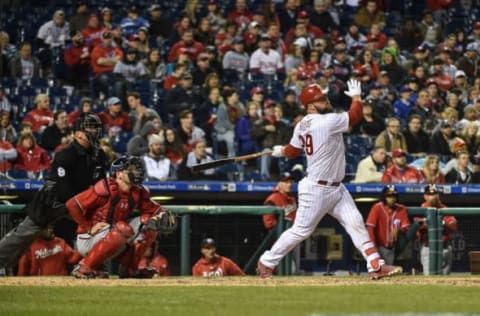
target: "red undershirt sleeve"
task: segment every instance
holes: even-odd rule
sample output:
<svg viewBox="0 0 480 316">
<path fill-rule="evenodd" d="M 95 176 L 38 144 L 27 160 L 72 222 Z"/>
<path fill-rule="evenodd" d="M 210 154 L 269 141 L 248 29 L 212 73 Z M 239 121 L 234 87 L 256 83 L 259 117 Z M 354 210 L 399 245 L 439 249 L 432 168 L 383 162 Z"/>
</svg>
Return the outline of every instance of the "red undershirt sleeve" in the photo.
<svg viewBox="0 0 480 316">
<path fill-rule="evenodd" d="M 284 146 L 284 153 L 285 157 L 290 158 L 288 159 L 293 159 L 297 157 L 301 154 L 301 149 L 295 147 L 290 144 Z"/>
<path fill-rule="evenodd" d="M 351 127 L 360 123 L 363 116 L 363 105 L 361 101 L 355 101 L 353 102 L 352 102 L 351 106 L 348 112 L 349 118 L 349 126 Z"/>
</svg>

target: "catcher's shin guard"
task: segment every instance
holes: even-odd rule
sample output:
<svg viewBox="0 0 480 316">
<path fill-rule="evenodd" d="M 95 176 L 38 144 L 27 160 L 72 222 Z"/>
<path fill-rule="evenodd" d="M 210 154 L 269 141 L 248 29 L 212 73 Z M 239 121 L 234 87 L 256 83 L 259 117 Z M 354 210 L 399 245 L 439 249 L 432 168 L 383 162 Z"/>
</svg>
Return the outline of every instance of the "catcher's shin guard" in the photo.
<svg viewBox="0 0 480 316">
<path fill-rule="evenodd" d="M 124 222 L 117 222 L 111 231 L 106 235 L 104 239 L 100 240 L 85 257 L 79 264 L 92 268 L 98 267 L 100 265 L 119 254 L 125 248 L 127 240 L 134 234 L 133 229 L 129 225 Z"/>
<path fill-rule="evenodd" d="M 142 258 L 147 250 L 152 244 L 155 240 L 157 236 L 157 232 L 152 230 L 146 230 L 142 233 L 143 239 L 135 242 L 131 244 L 128 250 L 120 256 L 119 261 L 122 265 L 131 270 L 136 270 L 139 263 Z"/>
</svg>

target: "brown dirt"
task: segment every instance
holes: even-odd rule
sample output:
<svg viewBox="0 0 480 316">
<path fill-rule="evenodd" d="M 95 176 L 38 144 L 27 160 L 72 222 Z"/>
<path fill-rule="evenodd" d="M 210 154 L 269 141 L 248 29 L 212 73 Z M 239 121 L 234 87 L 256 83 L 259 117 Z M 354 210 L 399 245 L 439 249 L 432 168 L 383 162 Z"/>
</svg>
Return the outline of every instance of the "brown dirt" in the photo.
<svg viewBox="0 0 480 316">
<path fill-rule="evenodd" d="M 480 287 L 480 276 L 463 275 L 461 276 L 400 276 L 374 281 L 369 280 L 367 276 L 346 276 L 342 277 L 328 276 L 307 276 L 275 277 L 269 280 L 262 280 L 257 277 L 233 277 L 213 278 L 207 279 L 203 278 L 181 277 L 168 277 L 152 279 L 119 279 L 117 278 L 82 280 L 71 277 L 8 277 L 0 278 L 0 286 L 332 286 L 355 285 L 380 284 L 389 284 L 396 285 L 400 284 L 411 285 L 437 285 L 460 286 L 471 286 Z"/>
</svg>

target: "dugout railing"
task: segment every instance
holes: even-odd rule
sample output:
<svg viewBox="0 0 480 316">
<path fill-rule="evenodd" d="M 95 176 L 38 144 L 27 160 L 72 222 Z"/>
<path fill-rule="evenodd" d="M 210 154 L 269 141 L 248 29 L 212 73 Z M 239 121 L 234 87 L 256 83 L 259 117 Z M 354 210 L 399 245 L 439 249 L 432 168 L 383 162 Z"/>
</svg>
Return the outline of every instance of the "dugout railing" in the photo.
<svg viewBox="0 0 480 316">
<path fill-rule="evenodd" d="M 191 270 L 190 255 L 191 216 L 195 214 L 198 215 L 222 215 L 237 214 L 259 216 L 266 214 L 283 214 L 283 209 L 269 206 L 243 206 L 221 205 L 169 205 L 168 209 L 181 216 L 180 225 L 180 275 L 189 275 Z M 408 215 L 417 215 L 426 217 L 428 228 L 429 245 L 430 255 L 430 274 L 442 274 L 442 254 L 443 248 L 442 233 L 443 229 L 442 224 L 442 219 L 444 215 L 463 216 L 476 216 L 480 215 L 480 208 L 473 208 L 467 207 L 463 208 L 455 207 L 438 209 L 434 208 L 407 207 Z M 284 220 L 284 216 L 278 216 L 278 223 L 276 227 L 269 232 L 243 267 L 244 271 L 250 269 L 256 262 L 261 253 L 289 226 L 289 222 Z M 0 224 L 5 225 L 6 220 L 5 215 L 19 213 L 21 212 L 24 205 L 0 205 Z M 281 263 L 278 268 L 279 275 L 290 275 L 292 270 L 291 263 L 291 257 L 289 254 Z"/>
</svg>

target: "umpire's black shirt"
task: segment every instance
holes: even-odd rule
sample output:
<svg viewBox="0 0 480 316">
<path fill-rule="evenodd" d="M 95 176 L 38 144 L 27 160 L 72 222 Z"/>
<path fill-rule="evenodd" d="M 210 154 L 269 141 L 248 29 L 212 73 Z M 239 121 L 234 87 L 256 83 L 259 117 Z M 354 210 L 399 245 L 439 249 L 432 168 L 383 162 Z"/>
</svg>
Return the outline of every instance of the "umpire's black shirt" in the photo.
<svg viewBox="0 0 480 316">
<path fill-rule="evenodd" d="M 26 211 L 30 218 L 40 225 L 46 224 L 56 220 L 58 216 L 64 215 L 65 211 L 63 205 L 69 199 L 75 195 L 85 190 L 92 185 L 105 176 L 106 160 L 105 153 L 100 149 L 94 158 L 91 150 L 84 149 L 75 139 L 71 144 L 59 152 L 55 154 L 46 185 L 51 184 L 53 193 L 55 197 L 54 205 L 50 205 L 50 201 L 46 202 L 45 196 L 42 197 L 42 190 L 35 195 L 33 205 L 28 205 Z M 58 210 L 54 209 L 61 208 Z"/>
</svg>

